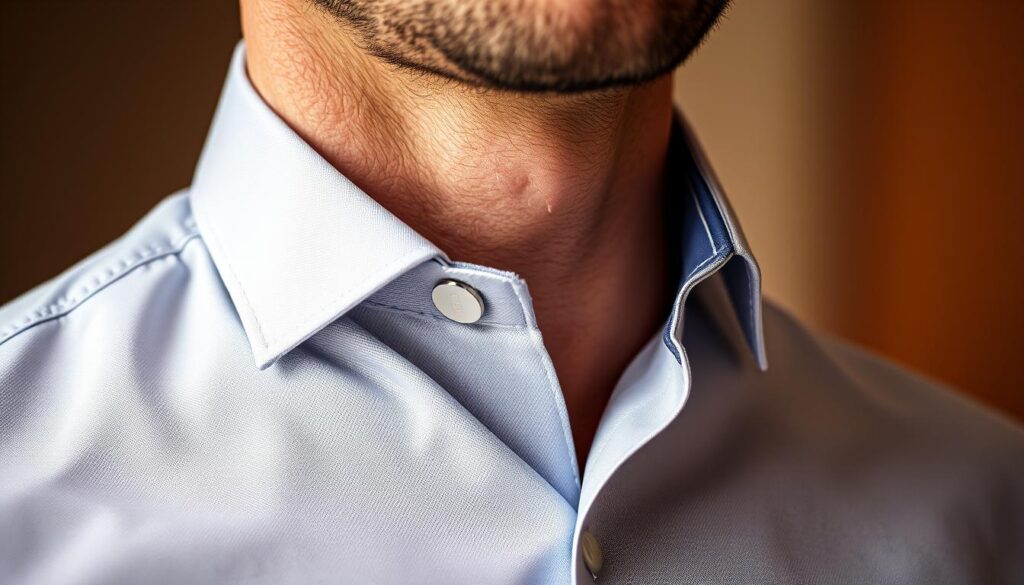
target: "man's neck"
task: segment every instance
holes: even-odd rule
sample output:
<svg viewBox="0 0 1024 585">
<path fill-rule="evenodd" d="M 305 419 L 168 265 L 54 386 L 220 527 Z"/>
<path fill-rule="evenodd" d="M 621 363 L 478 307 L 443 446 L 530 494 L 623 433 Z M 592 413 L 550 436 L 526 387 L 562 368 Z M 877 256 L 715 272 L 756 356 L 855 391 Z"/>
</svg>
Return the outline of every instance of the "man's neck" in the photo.
<svg viewBox="0 0 1024 585">
<path fill-rule="evenodd" d="M 378 202 L 455 259 L 519 273 L 529 287 L 539 325 L 565 396 L 581 468 L 606 402 L 623 368 L 661 324 L 669 303 L 661 193 L 671 116 L 671 82 L 667 77 L 642 86 L 571 96 L 503 93 L 472 88 L 425 74 L 399 70 L 365 53 L 342 35 L 334 18 L 308 5 L 280 0 L 242 3 L 248 70 L 253 83 L 267 103 L 330 162 Z"/>
</svg>

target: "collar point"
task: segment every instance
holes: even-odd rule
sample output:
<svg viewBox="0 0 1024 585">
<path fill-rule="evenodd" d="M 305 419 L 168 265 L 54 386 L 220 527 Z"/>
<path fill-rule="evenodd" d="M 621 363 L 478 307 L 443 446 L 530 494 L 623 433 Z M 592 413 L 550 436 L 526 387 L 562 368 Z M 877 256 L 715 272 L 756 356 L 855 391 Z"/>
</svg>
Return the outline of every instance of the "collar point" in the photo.
<svg viewBox="0 0 1024 585">
<path fill-rule="evenodd" d="M 274 347 L 262 346 L 250 336 L 249 339 L 251 351 L 256 367 L 261 371 L 268 369 L 279 361 L 287 351 L 282 351 Z"/>
</svg>

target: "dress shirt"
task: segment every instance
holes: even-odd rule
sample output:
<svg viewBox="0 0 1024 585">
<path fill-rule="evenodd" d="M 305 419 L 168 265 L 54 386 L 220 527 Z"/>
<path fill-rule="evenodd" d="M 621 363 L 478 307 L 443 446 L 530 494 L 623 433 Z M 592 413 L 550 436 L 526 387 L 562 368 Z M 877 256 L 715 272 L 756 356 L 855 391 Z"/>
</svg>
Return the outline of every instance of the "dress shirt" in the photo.
<svg viewBox="0 0 1024 585">
<path fill-rule="evenodd" d="M 243 44 L 238 45 L 192 186 L 162 202 L 121 238 L 0 310 L 0 582 L 13 584 L 354 583 L 520 584 L 651 583 L 1023 583 L 1024 571 L 1024 435 L 1013 423 L 867 353 L 808 330 L 770 303 L 761 303 L 759 269 L 698 145 L 680 115 L 674 120 L 664 200 L 677 293 L 658 329 L 622 374 L 602 418 L 585 466 L 577 462 L 564 401 L 523 279 L 507 271 L 453 260 L 351 183 L 283 122 L 257 95 L 246 76 Z"/>
</svg>

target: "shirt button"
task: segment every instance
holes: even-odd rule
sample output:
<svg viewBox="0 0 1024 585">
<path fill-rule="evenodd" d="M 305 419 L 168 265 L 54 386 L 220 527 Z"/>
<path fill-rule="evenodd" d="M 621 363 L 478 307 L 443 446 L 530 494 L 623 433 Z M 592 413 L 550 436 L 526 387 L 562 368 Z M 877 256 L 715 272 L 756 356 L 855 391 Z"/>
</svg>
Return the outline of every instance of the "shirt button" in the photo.
<svg viewBox="0 0 1024 585">
<path fill-rule="evenodd" d="M 484 310 L 484 303 L 482 298 L 474 288 L 463 282 L 452 279 L 445 279 L 436 284 L 432 292 L 432 299 L 435 306 L 444 316 L 456 322 L 469 324 L 474 323 L 482 317 Z"/>
<path fill-rule="evenodd" d="M 596 537 L 588 531 L 584 530 L 581 534 L 580 546 L 582 554 L 583 561 L 593 580 L 596 581 L 599 573 L 603 565 L 603 555 Z"/>
</svg>

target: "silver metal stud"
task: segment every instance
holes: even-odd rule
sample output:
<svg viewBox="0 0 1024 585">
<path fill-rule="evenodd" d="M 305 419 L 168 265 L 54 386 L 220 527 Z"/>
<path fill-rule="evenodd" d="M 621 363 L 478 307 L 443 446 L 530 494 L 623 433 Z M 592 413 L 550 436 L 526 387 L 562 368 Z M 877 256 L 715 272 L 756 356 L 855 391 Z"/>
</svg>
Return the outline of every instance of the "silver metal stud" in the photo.
<svg viewBox="0 0 1024 585">
<path fill-rule="evenodd" d="M 436 308 L 447 318 L 460 323 L 469 324 L 477 322 L 482 316 L 484 312 L 484 301 L 478 292 L 471 286 L 463 282 L 452 279 L 445 279 L 436 284 L 432 291 L 432 299 Z"/>
</svg>

